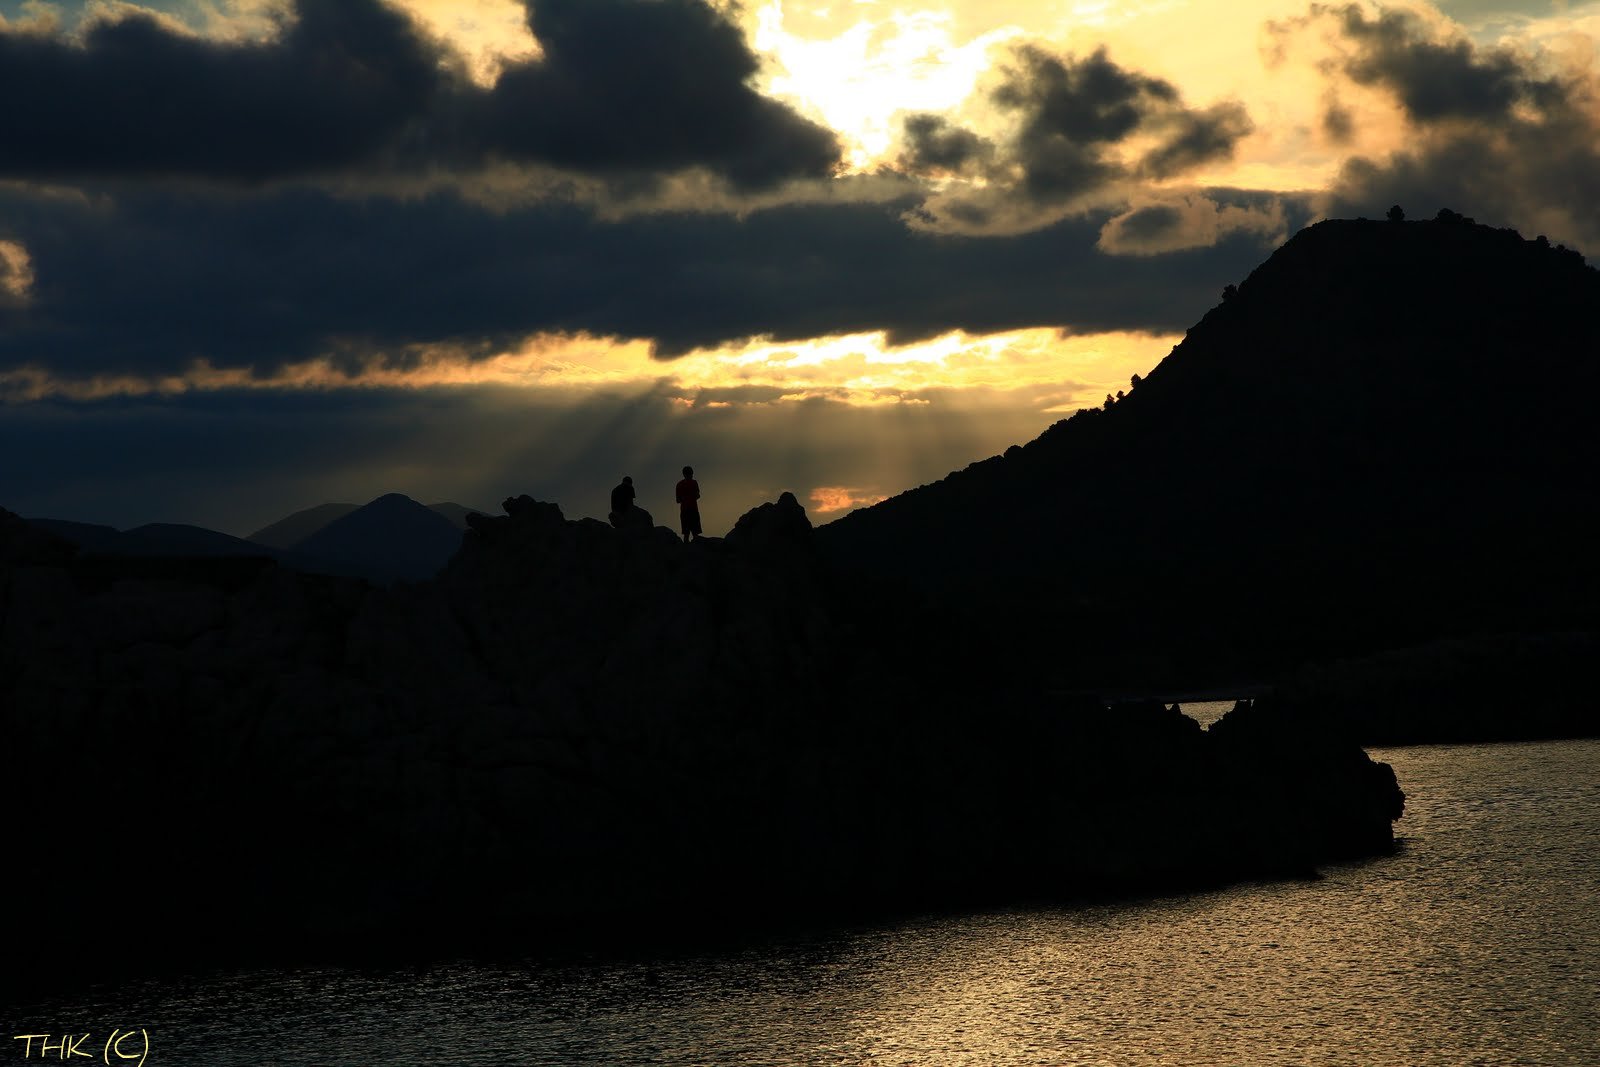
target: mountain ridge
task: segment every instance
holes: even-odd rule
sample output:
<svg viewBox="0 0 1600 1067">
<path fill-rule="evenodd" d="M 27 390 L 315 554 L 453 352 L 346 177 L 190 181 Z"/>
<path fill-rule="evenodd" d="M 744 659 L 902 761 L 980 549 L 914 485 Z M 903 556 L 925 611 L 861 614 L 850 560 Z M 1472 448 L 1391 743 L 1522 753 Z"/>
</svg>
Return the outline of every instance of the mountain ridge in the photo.
<svg viewBox="0 0 1600 1067">
<path fill-rule="evenodd" d="M 1160 364 L 1119 399 L 1056 423 L 1033 441 L 819 528 L 819 538 L 840 562 L 899 577 L 910 588 L 967 589 L 975 597 L 963 608 L 1017 618 L 1021 657 L 1070 641 L 1111 665 L 1106 674 L 1171 674 L 1192 685 L 1208 670 L 1244 677 L 1326 654 L 1346 655 L 1469 633 L 1590 626 L 1600 577 L 1582 546 L 1600 533 L 1597 458 L 1586 402 L 1600 386 L 1593 353 L 1600 352 L 1600 276 L 1575 252 L 1445 213 L 1430 222 L 1330 220 L 1300 231 L 1211 309 Z"/>
<path fill-rule="evenodd" d="M 415 581 L 433 577 L 461 545 L 462 531 L 453 521 L 403 494 L 390 492 L 330 522 L 296 544 L 296 551 L 366 575 Z"/>
<path fill-rule="evenodd" d="M 327 503 L 298 511 L 243 538 L 191 524 L 153 523 L 121 530 L 112 526 L 46 518 L 28 519 L 35 526 L 65 538 L 84 552 L 101 556 L 192 558 L 261 556 L 303 571 L 368 578 L 376 581 L 417 580 L 432 576 L 455 550 L 440 526 L 412 514 L 412 533 L 422 538 L 425 544 L 401 547 L 397 541 L 404 530 L 380 522 L 364 525 L 360 534 L 338 533 L 305 549 L 305 543 L 325 531 L 331 524 L 392 496 L 416 503 L 402 494 L 385 494 L 366 505 Z M 467 516 L 481 511 L 450 502 L 422 506 L 460 533 L 467 528 Z M 356 543 L 364 536 L 372 540 L 369 546 Z"/>
</svg>

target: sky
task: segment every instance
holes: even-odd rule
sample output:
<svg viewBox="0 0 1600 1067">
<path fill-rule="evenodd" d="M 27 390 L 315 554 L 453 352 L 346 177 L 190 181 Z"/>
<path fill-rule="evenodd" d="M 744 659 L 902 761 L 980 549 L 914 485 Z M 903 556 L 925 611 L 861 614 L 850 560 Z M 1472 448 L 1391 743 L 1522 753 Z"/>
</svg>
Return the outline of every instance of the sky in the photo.
<svg viewBox="0 0 1600 1067">
<path fill-rule="evenodd" d="M 1215 0 L 0 0 L 0 506 L 22 515 L 105 523 L 190 522 L 240 535 L 323 501 L 361 503 L 389 492 L 489 509 L 521 492 L 559 503 L 569 517 L 605 515 L 610 488 L 627 473 L 659 524 L 674 525 L 672 487 L 685 463 L 697 468 L 708 534 L 787 489 L 822 523 L 1025 441 L 1151 370 L 1213 304 L 1296 230 L 1322 217 L 1379 217 L 1396 202 L 1414 219 L 1448 209 L 1593 253 L 1600 241 L 1600 3 L 1489 0 L 1391 5 Z"/>
</svg>

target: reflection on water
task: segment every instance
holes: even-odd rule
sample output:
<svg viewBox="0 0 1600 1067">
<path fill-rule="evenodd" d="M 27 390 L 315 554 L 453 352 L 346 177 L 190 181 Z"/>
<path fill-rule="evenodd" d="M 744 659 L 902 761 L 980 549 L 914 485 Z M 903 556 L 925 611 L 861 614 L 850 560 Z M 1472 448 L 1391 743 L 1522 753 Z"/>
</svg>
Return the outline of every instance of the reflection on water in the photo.
<svg viewBox="0 0 1600 1067">
<path fill-rule="evenodd" d="M 248 1065 L 767 1064 L 1600 1064 L 1600 880 L 1594 853 L 1600 818 L 1600 741 L 1376 751 L 1394 765 L 1408 796 L 1404 851 L 1394 858 L 1329 869 L 1319 882 L 1244 886 L 1208 894 L 1107 906 L 941 918 L 697 958 L 561 966 L 460 963 L 399 972 L 316 970 L 155 981 L 106 989 L 71 1003 L 22 1005 L 8 1024 L 59 1030 L 143 1026 L 151 1030 L 152 1064 Z"/>
</svg>

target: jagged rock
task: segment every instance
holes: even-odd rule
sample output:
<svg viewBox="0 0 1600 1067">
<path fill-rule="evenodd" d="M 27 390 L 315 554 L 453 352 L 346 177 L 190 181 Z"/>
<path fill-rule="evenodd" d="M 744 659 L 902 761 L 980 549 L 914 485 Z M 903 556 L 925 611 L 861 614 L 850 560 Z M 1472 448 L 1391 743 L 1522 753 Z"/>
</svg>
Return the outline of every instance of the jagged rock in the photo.
<svg viewBox="0 0 1600 1067">
<path fill-rule="evenodd" d="M 761 551 L 809 552 L 812 548 L 812 526 L 803 507 L 792 493 L 784 491 L 776 502 L 763 504 L 741 516 L 726 539 L 729 544 Z"/>
<path fill-rule="evenodd" d="M 648 511 L 636 505 L 632 505 L 625 511 L 608 513 L 610 525 L 626 534 L 641 536 L 650 535 L 654 528 L 653 518 Z"/>
<path fill-rule="evenodd" d="M 186 944 L 193 930 L 246 927 L 255 944 L 307 945 L 322 937 L 523 937 L 638 922 L 741 922 L 798 910 L 928 906 L 962 900 L 1146 889 L 1297 870 L 1357 841 L 1369 851 L 1384 848 L 1385 784 L 1355 748 L 1325 758 L 1313 740 L 1271 748 L 1269 774 L 1253 748 L 1203 734 L 1177 712 L 1064 707 L 1014 679 L 994 679 L 970 663 L 954 674 L 888 651 L 890 638 L 918 646 L 948 621 L 926 616 L 891 635 L 873 596 L 854 597 L 818 555 L 804 511 L 790 494 L 745 515 L 725 541 L 686 546 L 661 527 L 642 537 L 523 496 L 507 500 L 503 517 L 472 516 L 460 550 L 435 582 L 392 588 L 295 572 L 260 561 L 80 561 L 30 550 L 0 563 L 0 788 L 10 845 L 24 855 L 77 839 L 134 842 L 144 851 L 141 881 L 107 896 L 90 881 L 18 883 L 38 930 L 98 939 L 136 923 L 154 939 Z M 1312 766 L 1331 801 L 1311 808 L 1292 792 L 1298 767 Z M 1254 828 L 1266 809 L 1291 847 L 1276 848 Z"/>
<path fill-rule="evenodd" d="M 545 525 L 564 520 L 560 507 L 553 503 L 539 501 L 524 494 L 514 498 L 507 498 L 501 505 L 508 516 L 515 518 L 532 516 Z"/>
</svg>

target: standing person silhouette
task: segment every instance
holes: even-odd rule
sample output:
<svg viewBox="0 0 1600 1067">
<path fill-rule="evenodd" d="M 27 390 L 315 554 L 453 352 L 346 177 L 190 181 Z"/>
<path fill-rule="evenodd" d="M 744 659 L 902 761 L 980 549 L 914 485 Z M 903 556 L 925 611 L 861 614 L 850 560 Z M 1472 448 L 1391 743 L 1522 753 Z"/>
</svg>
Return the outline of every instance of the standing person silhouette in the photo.
<svg viewBox="0 0 1600 1067">
<path fill-rule="evenodd" d="M 675 498 L 679 505 L 683 539 L 685 543 L 701 536 L 702 532 L 698 503 L 700 496 L 700 489 L 693 475 L 693 468 L 689 466 L 682 467 L 683 477 L 676 485 Z"/>
</svg>

